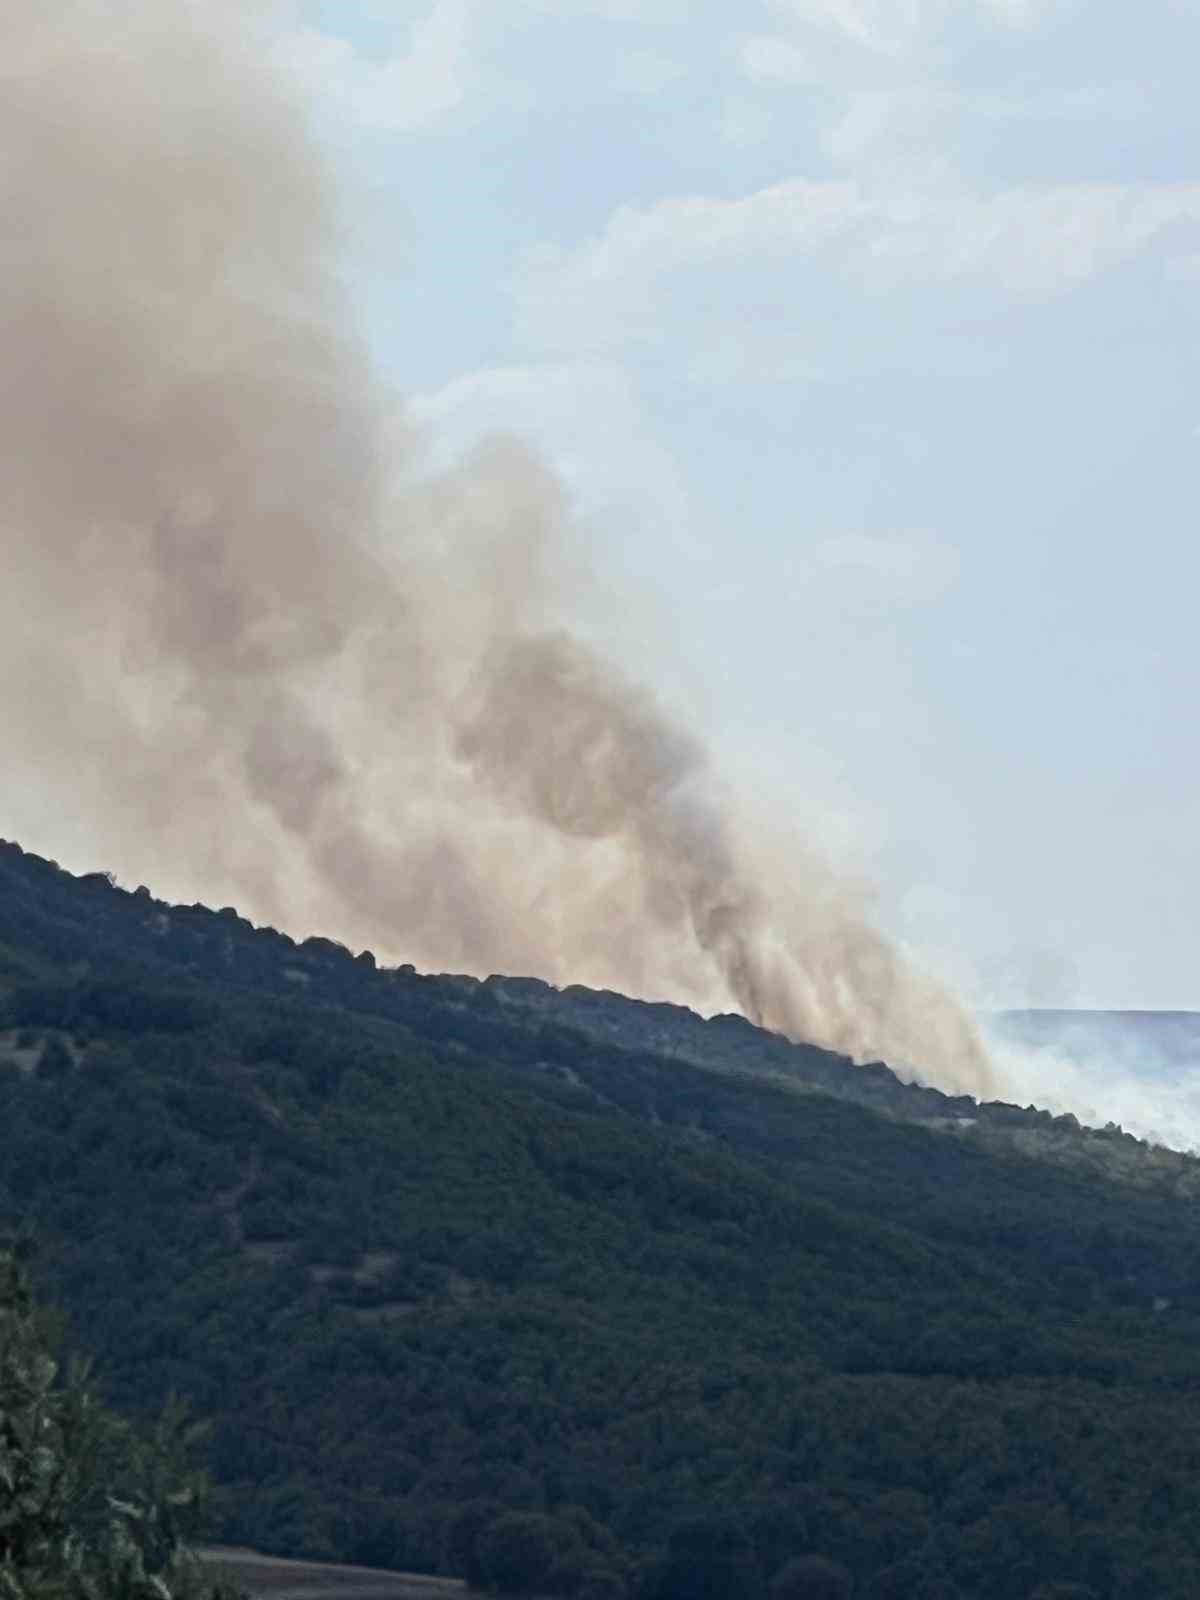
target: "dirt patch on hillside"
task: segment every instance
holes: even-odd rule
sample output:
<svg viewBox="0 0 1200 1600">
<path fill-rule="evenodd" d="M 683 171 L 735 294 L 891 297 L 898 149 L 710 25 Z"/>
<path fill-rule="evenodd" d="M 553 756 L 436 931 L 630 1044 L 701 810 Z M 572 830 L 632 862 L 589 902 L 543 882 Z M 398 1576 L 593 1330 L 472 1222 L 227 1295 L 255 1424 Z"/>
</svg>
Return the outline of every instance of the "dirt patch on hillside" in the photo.
<svg viewBox="0 0 1200 1600">
<path fill-rule="evenodd" d="M 216 1576 L 239 1583 L 254 1600 L 352 1600 L 465 1600 L 467 1589 L 461 1581 L 355 1566 L 287 1560 L 236 1547 L 204 1547 L 196 1553 Z"/>
</svg>

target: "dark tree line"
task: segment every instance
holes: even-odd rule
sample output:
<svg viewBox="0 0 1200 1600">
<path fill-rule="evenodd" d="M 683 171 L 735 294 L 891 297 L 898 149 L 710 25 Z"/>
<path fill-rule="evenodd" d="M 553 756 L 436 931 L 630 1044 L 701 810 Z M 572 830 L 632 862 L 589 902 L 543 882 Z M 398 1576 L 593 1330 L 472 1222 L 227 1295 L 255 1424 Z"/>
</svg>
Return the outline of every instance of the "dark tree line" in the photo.
<svg viewBox="0 0 1200 1600">
<path fill-rule="evenodd" d="M 750 1600 L 839 1592 L 888 1600 L 1066 1600 L 1174 1600 L 1200 1593 L 1200 1526 L 1191 1509 L 1200 1449 L 1194 1354 L 1200 1323 L 1199 1240 L 1177 1169 L 1135 1187 L 879 1116 L 863 1106 L 628 1049 L 512 1009 L 482 986 L 379 972 L 335 946 L 252 931 L 234 915 L 156 903 L 0 854 L 0 1212 L 38 1229 L 42 1277 L 119 1410 L 149 1417 L 175 1392 L 212 1422 L 205 1458 L 219 1489 L 208 1531 L 275 1552 L 468 1575 L 499 1592 L 514 1584 L 597 1600 L 664 1600 L 725 1590 Z"/>
</svg>

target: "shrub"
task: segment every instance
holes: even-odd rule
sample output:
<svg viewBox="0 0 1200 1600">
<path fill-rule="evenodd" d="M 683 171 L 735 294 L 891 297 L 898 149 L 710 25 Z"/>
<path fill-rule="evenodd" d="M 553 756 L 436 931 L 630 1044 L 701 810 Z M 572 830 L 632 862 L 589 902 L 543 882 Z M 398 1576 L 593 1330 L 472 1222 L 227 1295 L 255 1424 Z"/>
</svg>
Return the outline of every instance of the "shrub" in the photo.
<svg viewBox="0 0 1200 1600">
<path fill-rule="evenodd" d="M 196 1433 L 179 1406 L 170 1406 L 149 1437 L 141 1437 L 98 1403 L 85 1364 L 77 1362 L 63 1370 L 55 1354 L 51 1320 L 35 1305 L 19 1250 L 0 1245 L 0 1595 L 6 1600 L 235 1600 L 236 1591 L 207 1583 L 183 1547 L 184 1524 L 204 1493 L 204 1479 L 187 1468 L 186 1457 Z"/>
<path fill-rule="evenodd" d="M 499 1594 L 520 1594 L 535 1590 L 546 1582 L 556 1562 L 559 1551 L 559 1543 L 552 1520 L 540 1513 L 509 1512 L 499 1516 L 484 1529 L 477 1541 L 479 1560 L 486 1586 Z"/>
<path fill-rule="evenodd" d="M 816 1555 L 807 1555 L 791 1559 L 772 1580 L 769 1591 L 770 1600 L 849 1600 L 853 1585 L 850 1573 L 837 1563 Z"/>
</svg>

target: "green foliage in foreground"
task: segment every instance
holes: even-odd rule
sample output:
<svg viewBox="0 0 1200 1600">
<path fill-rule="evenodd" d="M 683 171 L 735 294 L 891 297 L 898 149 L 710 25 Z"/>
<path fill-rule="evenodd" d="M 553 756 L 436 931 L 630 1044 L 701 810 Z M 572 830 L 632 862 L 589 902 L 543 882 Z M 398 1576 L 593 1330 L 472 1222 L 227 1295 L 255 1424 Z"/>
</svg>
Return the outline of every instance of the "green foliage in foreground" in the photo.
<svg viewBox="0 0 1200 1600">
<path fill-rule="evenodd" d="M 582 1600 L 745 1600 L 851 1590 L 857 1600 L 1027 1600 L 1037 1590 L 1115 1600 L 1192 1600 L 1200 1591 L 1200 1247 L 1191 1202 L 1142 1174 L 1136 1188 L 980 1144 L 967 1132 L 914 1127 L 843 1100 L 608 1044 L 520 1013 L 483 986 L 383 972 L 321 940 L 302 945 L 201 908 L 170 908 L 0 853 L 0 1212 L 38 1227 L 48 1286 L 99 1363 L 112 1402 L 149 1415 L 176 1391 L 214 1424 L 207 1462 L 225 1496 L 213 1534 L 276 1552 L 463 1574 L 497 1590 L 535 1583 Z"/>
<path fill-rule="evenodd" d="M 235 1591 L 207 1584 L 182 1546 L 184 1523 L 203 1495 L 204 1479 L 187 1465 L 197 1434 L 179 1405 L 168 1406 L 151 1431 L 141 1435 L 99 1404 L 85 1364 L 75 1362 L 61 1369 L 48 1319 L 34 1304 L 17 1251 L 0 1244 L 0 1595 L 5 1600 L 238 1600 Z"/>
</svg>

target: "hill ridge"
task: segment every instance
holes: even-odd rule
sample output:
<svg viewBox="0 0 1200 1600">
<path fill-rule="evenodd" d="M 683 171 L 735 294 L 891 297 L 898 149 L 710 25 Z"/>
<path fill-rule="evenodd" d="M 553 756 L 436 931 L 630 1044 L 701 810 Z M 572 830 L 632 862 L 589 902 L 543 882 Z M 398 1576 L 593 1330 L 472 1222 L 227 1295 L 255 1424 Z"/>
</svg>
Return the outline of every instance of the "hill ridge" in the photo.
<svg viewBox="0 0 1200 1600">
<path fill-rule="evenodd" d="M 1136 1183 L 1173 1183 L 1186 1193 L 1200 1192 L 1200 1162 L 1190 1155 L 1149 1145 L 1111 1123 L 1101 1130 L 1083 1126 L 1073 1115 L 942 1091 L 932 1085 L 905 1081 L 885 1062 L 854 1063 L 848 1056 L 764 1030 L 734 1012 L 706 1018 L 678 1002 L 641 1000 L 576 984 L 560 987 L 535 977 L 420 972 L 410 963 L 380 968 L 372 951 L 354 952 L 319 934 L 299 940 L 270 926 L 257 926 L 232 907 L 174 904 L 157 899 L 144 885 L 128 891 L 103 871 L 74 875 L 54 862 L 0 839 L 0 890 L 38 893 L 42 943 L 54 948 L 55 906 L 76 906 L 80 892 L 89 895 L 96 925 L 89 933 L 76 913 L 58 933 L 76 960 L 89 959 L 123 941 L 128 958 L 168 975 L 213 978 L 277 996 L 302 989 L 309 997 L 401 1023 L 435 1008 L 449 1014 L 469 1000 L 494 1028 L 506 1022 L 528 1030 L 552 1023 L 619 1049 L 659 1056 L 727 1076 L 760 1079 L 802 1092 L 828 1095 L 941 1133 L 998 1143 L 1030 1157 L 1071 1164 Z"/>
<path fill-rule="evenodd" d="M 1103 1600 L 1183 1600 L 1200 1591 L 1200 1527 L 1185 1513 L 1200 1449 L 1193 1350 L 1200 1335 L 1200 1259 L 1189 1162 L 1016 1108 L 983 1106 L 957 1130 L 822 1088 L 877 1083 L 907 1106 L 944 1105 L 946 1097 L 725 1020 L 517 979 L 420 976 L 318 938 L 298 942 L 225 910 L 169 906 L 94 874 L 76 877 L 11 845 L 0 847 L 0 1034 L 20 1057 L 0 1064 L 0 1223 L 37 1229 L 45 1278 L 122 1406 L 137 1410 L 179 1391 L 214 1423 L 209 1464 L 227 1495 L 216 1538 L 277 1553 L 436 1573 L 465 1571 L 470 1531 L 519 1513 L 562 1555 L 552 1589 L 659 1600 L 698 1523 L 739 1550 L 737 1600 L 753 1600 L 790 1555 L 817 1554 L 854 1572 L 863 1594 L 967 1594 L 974 1600 L 1026 1600 L 1040 1579 L 1087 1582 Z M 720 1048 L 723 1069 L 684 1056 Z"/>
</svg>

